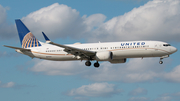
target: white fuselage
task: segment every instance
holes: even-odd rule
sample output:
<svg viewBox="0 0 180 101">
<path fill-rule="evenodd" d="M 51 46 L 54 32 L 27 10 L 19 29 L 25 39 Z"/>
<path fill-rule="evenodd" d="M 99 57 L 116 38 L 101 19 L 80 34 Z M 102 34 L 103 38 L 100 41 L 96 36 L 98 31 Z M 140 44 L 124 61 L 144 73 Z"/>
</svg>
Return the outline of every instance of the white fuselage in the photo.
<svg viewBox="0 0 180 101">
<path fill-rule="evenodd" d="M 173 53 L 177 51 L 178 50 L 174 47 L 164 42 L 158 41 L 130 41 L 128 42 L 117 42 L 99 43 L 94 43 L 80 44 L 80 43 L 68 45 L 66 46 L 69 46 L 85 50 L 98 52 L 103 51 L 109 51 L 113 53 L 113 59 L 135 58 L 152 57 L 159 57 L 168 56 Z M 37 58 L 49 60 L 60 61 L 80 60 L 83 60 L 77 56 L 70 54 L 64 51 L 64 48 L 60 48 L 60 47 L 49 44 L 44 43 L 40 43 L 43 45 L 41 47 L 37 47 L 29 48 L 32 50 L 29 52 L 24 52 L 17 49 L 16 51 L 23 54 L 27 55 L 33 58 L 35 57 Z"/>
</svg>

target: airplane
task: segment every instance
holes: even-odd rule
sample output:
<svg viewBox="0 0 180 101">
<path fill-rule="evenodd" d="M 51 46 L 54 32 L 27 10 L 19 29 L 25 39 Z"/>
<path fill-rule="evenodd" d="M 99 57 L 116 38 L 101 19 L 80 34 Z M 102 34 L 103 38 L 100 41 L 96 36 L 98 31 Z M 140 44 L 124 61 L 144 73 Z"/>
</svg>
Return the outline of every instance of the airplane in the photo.
<svg viewBox="0 0 180 101">
<path fill-rule="evenodd" d="M 20 40 L 22 47 L 22 48 L 4 45 L 6 47 L 13 48 L 17 52 L 28 56 L 32 58 L 36 58 L 48 60 L 59 61 L 65 61 L 82 60 L 80 61 L 86 60 L 85 65 L 87 66 L 91 66 L 91 61 L 97 61 L 94 63 L 94 67 L 98 68 L 100 66 L 99 61 L 108 61 L 113 64 L 118 63 L 125 63 L 128 57 L 129 58 L 139 58 L 156 57 L 160 57 L 160 59 L 159 63 L 161 64 L 163 63 L 162 59 L 166 58 L 170 55 L 176 52 L 177 50 L 176 48 L 165 42 L 159 41 L 137 41 L 117 42 L 108 42 L 100 43 L 102 42 L 96 43 L 83 43 L 85 44 L 78 43 L 65 45 L 59 44 L 53 42 L 46 36 L 44 32 L 42 32 L 43 35 L 46 41 L 45 43 L 39 41 L 36 38 L 29 30 L 20 19 L 16 19 L 15 21 Z"/>
</svg>

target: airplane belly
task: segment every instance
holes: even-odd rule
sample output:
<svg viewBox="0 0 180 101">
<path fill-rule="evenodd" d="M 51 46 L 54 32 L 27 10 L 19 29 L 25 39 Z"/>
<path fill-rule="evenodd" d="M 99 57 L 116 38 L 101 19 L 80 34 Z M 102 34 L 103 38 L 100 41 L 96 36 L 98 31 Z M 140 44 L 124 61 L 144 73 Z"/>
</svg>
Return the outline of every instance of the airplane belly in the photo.
<svg viewBox="0 0 180 101">
<path fill-rule="evenodd" d="M 146 49 L 148 50 L 144 49 L 131 49 L 133 50 L 128 49 L 130 50 L 125 50 L 113 51 L 113 59 L 129 58 L 133 58 L 146 57 L 153 57 L 153 54 L 151 49 Z"/>
<path fill-rule="evenodd" d="M 67 61 L 76 60 L 78 59 L 74 58 L 75 57 L 71 55 L 57 56 L 54 55 L 50 56 L 46 56 L 45 59 L 47 60 L 60 61 Z"/>
<path fill-rule="evenodd" d="M 58 61 L 67 61 L 76 60 L 78 59 L 74 58 L 74 55 L 66 54 L 53 54 L 39 53 L 34 53 L 35 57 L 37 58 L 49 60 Z"/>
</svg>

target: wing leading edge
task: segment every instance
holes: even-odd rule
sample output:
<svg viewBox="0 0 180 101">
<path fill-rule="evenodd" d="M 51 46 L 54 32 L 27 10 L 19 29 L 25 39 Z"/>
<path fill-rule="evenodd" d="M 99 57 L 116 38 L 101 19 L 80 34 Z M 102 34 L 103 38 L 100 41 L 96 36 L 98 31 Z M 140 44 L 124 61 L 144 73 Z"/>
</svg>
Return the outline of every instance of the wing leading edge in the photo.
<svg viewBox="0 0 180 101">
<path fill-rule="evenodd" d="M 78 48 L 73 47 L 65 45 L 55 43 L 49 40 L 49 38 L 43 33 L 44 38 L 46 39 L 46 43 L 54 45 L 65 49 L 63 50 L 68 53 L 72 54 L 76 56 L 79 56 L 81 58 L 85 58 L 89 60 L 93 60 L 91 59 L 95 56 L 96 52 L 92 51 L 89 51 Z"/>
</svg>

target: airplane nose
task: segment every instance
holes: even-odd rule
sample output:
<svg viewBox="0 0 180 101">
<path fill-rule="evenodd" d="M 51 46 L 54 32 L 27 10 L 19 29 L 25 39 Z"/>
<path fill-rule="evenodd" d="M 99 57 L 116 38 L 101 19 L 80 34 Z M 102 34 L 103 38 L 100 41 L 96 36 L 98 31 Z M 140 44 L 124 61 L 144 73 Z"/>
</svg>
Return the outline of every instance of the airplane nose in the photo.
<svg viewBox="0 0 180 101">
<path fill-rule="evenodd" d="M 173 47 L 171 49 L 172 54 L 173 52 L 174 54 L 177 50 L 177 48 Z"/>
</svg>

